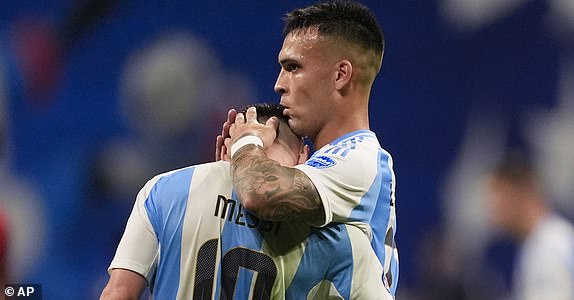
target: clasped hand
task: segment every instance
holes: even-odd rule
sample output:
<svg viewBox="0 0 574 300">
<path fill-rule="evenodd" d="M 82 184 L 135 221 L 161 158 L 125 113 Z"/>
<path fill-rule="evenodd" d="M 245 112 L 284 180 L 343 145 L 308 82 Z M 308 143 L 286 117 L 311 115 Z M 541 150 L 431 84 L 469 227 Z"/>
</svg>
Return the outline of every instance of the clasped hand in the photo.
<svg viewBox="0 0 574 300">
<path fill-rule="evenodd" d="M 247 111 L 245 115 L 242 113 L 238 113 L 232 108 L 228 113 L 228 117 L 222 128 L 222 133 L 216 138 L 216 160 L 224 160 L 228 161 L 230 158 L 230 151 L 231 147 L 236 141 L 245 136 L 251 135 L 259 137 L 263 142 L 265 148 L 269 147 L 276 138 L 279 121 L 276 117 L 269 118 L 264 125 L 257 121 L 257 113 L 255 107 L 250 107 Z"/>
</svg>

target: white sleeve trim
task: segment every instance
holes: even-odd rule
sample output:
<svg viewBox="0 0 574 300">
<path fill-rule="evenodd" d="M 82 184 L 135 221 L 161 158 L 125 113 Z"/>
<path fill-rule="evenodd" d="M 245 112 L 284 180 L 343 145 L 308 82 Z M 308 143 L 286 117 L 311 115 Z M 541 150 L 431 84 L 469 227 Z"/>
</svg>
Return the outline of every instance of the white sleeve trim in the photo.
<svg viewBox="0 0 574 300">
<path fill-rule="evenodd" d="M 139 274 L 145 278 L 149 284 L 151 280 L 152 275 L 151 270 L 153 269 L 153 265 L 151 266 L 146 266 L 135 261 L 124 259 L 118 259 L 112 261 L 108 269 L 109 275 L 113 269 L 124 269 L 132 271 Z"/>
<path fill-rule="evenodd" d="M 149 219 L 148 213 L 145 207 L 145 203 L 148 198 L 153 187 L 160 177 L 156 176 L 153 180 L 148 181 L 138 194 L 131 213 L 129 217 L 122 237 L 119 243 L 114 257 L 108 269 L 108 273 L 113 269 L 119 268 L 131 270 L 145 277 L 148 282 L 150 281 L 158 258 L 159 244 L 154 230 Z"/>
</svg>

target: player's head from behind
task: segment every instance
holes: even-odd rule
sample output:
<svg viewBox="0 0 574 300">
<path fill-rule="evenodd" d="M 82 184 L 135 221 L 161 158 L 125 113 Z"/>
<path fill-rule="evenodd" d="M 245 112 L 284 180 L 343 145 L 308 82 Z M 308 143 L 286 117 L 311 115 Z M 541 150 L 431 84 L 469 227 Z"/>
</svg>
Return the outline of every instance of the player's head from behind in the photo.
<svg viewBox="0 0 574 300">
<path fill-rule="evenodd" d="M 329 1 L 294 10 L 285 15 L 284 42 L 278 57 L 281 68 L 274 90 L 281 95 L 281 102 L 287 109 L 285 113 L 290 117 L 289 123 L 295 132 L 302 135 L 313 137 L 318 126 L 324 125 L 325 119 L 332 115 L 331 110 L 341 106 L 354 105 L 347 101 L 349 95 L 359 94 L 363 102 L 367 102 L 372 84 L 381 67 L 384 48 L 384 40 L 382 31 L 373 13 L 365 6 L 359 3 L 350 1 Z M 355 107 L 349 106 L 347 111 L 352 111 Z M 313 123 L 309 124 L 310 119 Z"/>
<path fill-rule="evenodd" d="M 266 155 L 270 158 L 278 162 L 283 166 L 293 166 L 304 163 L 308 156 L 308 147 L 304 146 L 303 138 L 295 134 L 289 127 L 287 117 L 283 115 L 284 107 L 278 104 L 263 103 L 248 105 L 241 111 L 244 115 L 249 107 L 255 107 L 257 112 L 257 119 L 259 123 L 265 123 L 269 118 L 274 117 L 278 118 L 279 124 L 277 131 L 277 135 L 272 145 L 265 150 Z"/>
<path fill-rule="evenodd" d="M 511 234 L 518 239 L 524 239 L 533 227 L 533 221 L 536 221 L 538 217 L 546 212 L 547 208 L 543 198 L 541 189 L 533 163 L 525 153 L 517 151 L 513 151 L 506 154 L 490 172 L 488 178 L 488 209 L 490 222 L 496 227 Z"/>
</svg>

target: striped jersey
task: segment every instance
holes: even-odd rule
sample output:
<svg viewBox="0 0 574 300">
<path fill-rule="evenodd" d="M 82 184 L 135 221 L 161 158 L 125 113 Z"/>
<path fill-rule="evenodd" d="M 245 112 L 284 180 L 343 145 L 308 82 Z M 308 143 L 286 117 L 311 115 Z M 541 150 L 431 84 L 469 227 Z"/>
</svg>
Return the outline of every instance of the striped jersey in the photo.
<svg viewBox="0 0 574 300">
<path fill-rule="evenodd" d="M 119 268 L 131 270 L 144 276 L 150 283 L 154 299 L 392 299 L 383 282 L 383 264 L 371 246 L 372 242 L 361 226 L 335 221 L 320 228 L 313 227 L 301 222 L 272 222 L 260 220 L 245 210 L 233 193 L 229 162 L 214 162 L 181 169 L 158 175 L 149 181 L 139 192 L 124 233 L 109 269 Z"/>
<path fill-rule="evenodd" d="M 396 223 L 395 194 L 395 177 L 393 169 L 393 160 L 389 153 L 382 148 L 375 134 L 368 130 L 359 130 L 347 134 L 324 146 L 313 154 L 306 164 L 295 166 L 311 179 L 319 194 L 325 209 L 325 224 L 332 222 L 343 222 L 347 224 L 352 224 L 364 231 L 370 239 L 372 247 L 384 269 L 384 283 L 394 298 L 397 289 L 399 270 L 398 251 L 395 243 Z"/>
</svg>

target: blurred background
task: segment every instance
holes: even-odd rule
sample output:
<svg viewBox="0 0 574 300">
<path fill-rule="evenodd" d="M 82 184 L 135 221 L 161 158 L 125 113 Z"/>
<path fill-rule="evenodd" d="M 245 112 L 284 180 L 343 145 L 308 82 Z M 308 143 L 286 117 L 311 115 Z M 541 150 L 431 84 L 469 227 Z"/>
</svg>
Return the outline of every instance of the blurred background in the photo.
<svg viewBox="0 0 574 300">
<path fill-rule="evenodd" d="M 253 102 L 279 101 L 272 89 L 279 69 L 276 56 L 282 45 L 282 14 L 313 1 L 230 1 L 52 0 L 1 1 L 0 7 L 0 281 L 11 283 L 41 283 L 45 299 L 96 299 L 108 278 L 107 270 L 138 191 L 145 181 L 158 173 L 213 159 L 215 138 L 229 109 Z M 508 296 L 518 244 L 489 223 L 485 175 L 510 147 L 528 151 L 540 175 L 546 199 L 557 212 L 569 220 L 574 220 L 574 0 L 482 0 L 378 1 L 362 1 L 374 11 L 385 32 L 386 48 L 383 67 L 373 89 L 370 107 L 372 129 L 394 157 L 397 182 L 398 245 L 401 265 L 398 299 L 503 299 Z"/>
</svg>

